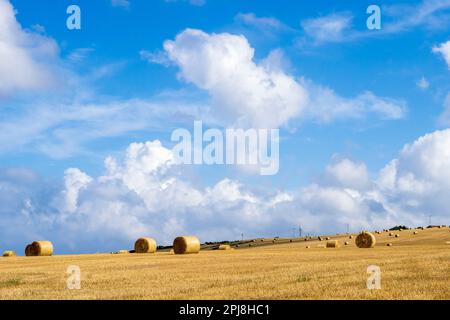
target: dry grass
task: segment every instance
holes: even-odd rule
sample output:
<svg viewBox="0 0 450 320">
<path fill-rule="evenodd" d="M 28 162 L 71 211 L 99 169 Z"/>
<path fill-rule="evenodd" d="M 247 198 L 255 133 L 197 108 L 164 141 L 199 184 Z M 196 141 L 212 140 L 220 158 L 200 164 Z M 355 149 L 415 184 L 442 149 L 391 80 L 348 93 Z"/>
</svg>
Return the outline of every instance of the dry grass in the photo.
<svg viewBox="0 0 450 320">
<path fill-rule="evenodd" d="M 221 250 L 203 251 L 195 255 L 174 255 L 168 252 L 160 252 L 150 255 L 129 254 L 125 255 L 98 254 L 92 255 L 75 255 L 44 257 L 20 257 L 0 258 L 0 299 L 7 299 L 450 299 L 450 249 L 446 242 L 450 240 L 450 230 L 446 228 L 422 230 L 419 235 L 405 234 L 399 238 L 392 238 L 386 234 L 378 235 L 376 248 L 358 249 L 353 241 L 338 250 L 330 250 L 316 247 L 319 241 L 308 241 L 308 251 L 305 242 L 284 243 L 260 247 L 247 247 L 236 250 Z M 82 273 L 82 290 L 66 290 L 66 268 L 70 265 L 79 265 Z M 382 290 L 366 290 L 367 266 L 372 264 L 380 266 L 382 273 Z M 348 235 L 331 237 L 336 240 L 348 241 Z M 393 247 L 387 247 L 386 243 L 393 243 Z"/>
</svg>

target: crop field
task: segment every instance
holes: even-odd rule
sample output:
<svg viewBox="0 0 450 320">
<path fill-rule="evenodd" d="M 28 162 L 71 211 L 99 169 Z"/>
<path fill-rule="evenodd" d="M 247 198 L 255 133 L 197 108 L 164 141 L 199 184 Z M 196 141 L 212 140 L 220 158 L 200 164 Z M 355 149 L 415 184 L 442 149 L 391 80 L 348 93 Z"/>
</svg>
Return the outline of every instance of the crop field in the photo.
<svg viewBox="0 0 450 320">
<path fill-rule="evenodd" d="M 205 245 L 199 254 L 176 255 L 169 251 L 161 251 L 151 254 L 136 254 L 132 253 L 116 254 L 64 255 L 45 257 L 0 257 L 0 299 L 7 299 L 450 299 L 450 229 L 446 227 L 421 230 L 392 231 L 400 236 L 389 236 L 389 232 L 376 233 L 377 243 L 375 248 L 365 249 L 355 247 L 355 237 L 349 240 L 349 235 L 328 236 L 341 244 L 341 248 L 325 248 L 326 241 L 297 239 L 254 239 L 233 244 L 234 250 L 215 250 Z M 369 290 L 366 283 L 368 276 L 367 269 L 368 265 L 377 265 L 381 271 L 381 289 Z M 79 266 L 81 273 L 81 289 L 68 289 L 66 269 L 71 265 Z"/>
</svg>

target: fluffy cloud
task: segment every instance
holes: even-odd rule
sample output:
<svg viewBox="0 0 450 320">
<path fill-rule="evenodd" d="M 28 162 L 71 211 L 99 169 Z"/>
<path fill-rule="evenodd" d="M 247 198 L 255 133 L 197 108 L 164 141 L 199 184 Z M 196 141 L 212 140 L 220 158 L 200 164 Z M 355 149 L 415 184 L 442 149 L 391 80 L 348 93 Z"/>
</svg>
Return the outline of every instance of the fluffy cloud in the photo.
<svg viewBox="0 0 450 320">
<path fill-rule="evenodd" d="M 349 188 L 359 190 L 363 190 L 369 186 L 369 178 L 367 169 L 365 163 L 356 163 L 348 159 L 342 159 L 331 164 L 327 166 L 325 172 L 324 177 L 324 181 L 326 185 L 335 186 L 343 188 Z"/>
<path fill-rule="evenodd" d="M 450 171 L 449 167 L 450 159 L 450 129 L 449 129 L 428 134 L 418 139 L 413 143 L 405 146 L 400 153 L 399 157 L 387 165 L 380 173 L 378 185 L 383 192 L 387 200 L 392 204 L 392 208 L 398 212 L 407 212 L 417 219 L 421 219 L 428 215 L 433 215 L 436 221 L 444 221 L 449 219 L 450 211 L 448 204 L 447 196 L 450 191 Z"/>
<path fill-rule="evenodd" d="M 165 41 L 164 47 L 170 59 L 180 67 L 180 77 L 202 89 L 209 92 L 215 103 L 226 117 L 241 126 L 246 126 L 273 128 L 285 124 L 289 119 L 299 114 L 307 103 L 307 94 L 303 87 L 290 76 L 281 71 L 270 71 L 254 62 L 254 50 L 250 45 L 245 37 L 226 33 L 216 34 L 208 34 L 199 30 L 187 29 L 176 36 L 175 41 Z"/>
<path fill-rule="evenodd" d="M 291 119 L 304 117 L 326 122 L 341 118 L 361 118 L 369 114 L 374 114 L 383 119 L 400 119 L 406 114 L 406 103 L 399 100 L 378 97 L 371 92 L 364 92 L 353 98 L 341 97 L 331 89 L 316 84 L 306 79 L 298 80 L 284 72 L 281 50 L 273 50 L 267 58 L 258 63 L 254 61 L 254 50 L 244 36 L 226 33 L 216 34 L 208 34 L 200 30 L 187 29 L 176 36 L 175 40 L 164 42 L 164 48 L 168 58 L 180 68 L 179 77 L 208 92 L 212 98 L 216 118 L 234 125 L 246 127 L 272 128 L 286 125 Z"/>
<path fill-rule="evenodd" d="M 11 4 L 6 0 L 0 0 L 0 25 L 2 26 L 0 32 L 0 95 L 9 95 L 21 90 L 33 90 L 46 87 L 52 83 L 54 76 L 49 61 L 57 60 L 58 48 L 55 42 L 51 39 L 34 32 L 28 30 L 24 30 L 15 19 L 15 12 Z"/>
<path fill-rule="evenodd" d="M 226 178 L 209 187 L 199 188 L 194 179 L 186 179 L 185 167 L 174 162 L 172 153 L 158 141 L 131 144 L 121 159 L 109 157 L 105 160 L 105 174 L 98 177 L 92 177 L 75 168 L 66 170 L 62 191 L 58 191 L 54 183 L 42 184 L 41 179 L 31 172 L 22 170 L 11 170 L 0 173 L 0 193 L 2 201 L 0 231 L 11 238 L 5 240 L 7 245 L 18 246 L 17 241 L 27 241 L 36 236 L 52 239 L 60 252 L 73 252 L 114 249 L 131 246 L 136 236 L 149 235 L 156 237 L 159 243 L 169 243 L 174 236 L 181 234 L 196 234 L 204 241 L 235 239 L 243 232 L 248 237 L 284 235 L 294 226 L 301 224 L 304 231 L 312 234 L 342 232 L 349 226 L 353 230 L 381 228 L 397 224 L 424 225 L 428 220 L 428 215 L 433 215 L 434 223 L 448 223 L 450 212 L 447 199 L 450 191 L 450 129 L 428 134 L 405 146 L 396 158 L 386 165 L 372 181 L 364 163 L 357 163 L 347 159 L 334 160 L 326 169 L 319 181 L 290 192 L 252 190 L 238 182 Z"/>
<path fill-rule="evenodd" d="M 446 42 L 441 44 L 437 46 L 434 46 L 432 50 L 435 53 L 441 54 L 444 59 L 446 62 L 450 70 L 450 41 L 448 41 Z"/>
</svg>

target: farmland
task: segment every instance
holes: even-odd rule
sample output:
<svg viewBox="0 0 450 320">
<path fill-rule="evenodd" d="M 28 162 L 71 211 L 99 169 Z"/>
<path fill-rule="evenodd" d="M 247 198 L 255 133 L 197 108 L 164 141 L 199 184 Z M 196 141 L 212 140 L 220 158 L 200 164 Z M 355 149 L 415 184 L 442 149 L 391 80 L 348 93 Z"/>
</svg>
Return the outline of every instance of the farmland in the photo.
<svg viewBox="0 0 450 320">
<path fill-rule="evenodd" d="M 263 239 L 258 239 L 241 242 L 236 250 L 202 250 L 199 254 L 177 255 L 167 251 L 150 254 L 113 254 L 63 255 L 47 257 L 16 257 L 0 258 L 0 299 L 450 299 L 450 228 L 433 228 L 422 230 L 417 230 L 418 234 L 413 234 L 413 230 L 402 230 L 397 239 L 386 232 L 376 233 L 377 243 L 375 248 L 365 249 L 356 248 L 354 239 L 349 239 L 349 235 L 330 235 L 331 240 L 339 240 L 341 248 L 325 248 L 326 241 L 297 239 Z M 368 290 L 366 285 L 368 265 L 378 265 L 381 270 L 381 290 Z M 66 282 L 68 265 L 78 265 L 81 271 L 81 290 L 68 290 Z M 348 247 L 342 244 L 349 241 Z M 391 248 L 385 245 L 392 242 Z"/>
</svg>

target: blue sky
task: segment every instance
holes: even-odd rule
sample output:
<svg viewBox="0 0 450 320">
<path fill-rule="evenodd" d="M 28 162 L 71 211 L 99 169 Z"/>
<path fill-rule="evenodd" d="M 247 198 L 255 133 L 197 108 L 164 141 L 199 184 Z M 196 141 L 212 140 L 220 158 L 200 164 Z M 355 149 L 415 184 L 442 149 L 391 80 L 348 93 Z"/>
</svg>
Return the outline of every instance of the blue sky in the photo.
<svg viewBox="0 0 450 320">
<path fill-rule="evenodd" d="M 436 222 L 448 223 L 450 211 L 431 203 L 432 198 L 447 191 L 448 184 L 440 180 L 450 174 L 450 159 L 446 147 L 450 114 L 450 42 L 450 0 L 387 2 L 377 2 L 381 9 L 381 30 L 368 30 L 366 25 L 368 1 L 276 1 L 174 0 L 28 1 L 0 0 L 3 12 L 0 16 L 0 44 L 7 48 L 0 52 L 0 185 L 4 192 L 0 212 L 4 217 L 0 230 L 10 247 L 22 248 L 17 239 L 51 238 L 60 243 L 60 252 L 108 250 L 115 246 L 126 245 L 142 233 L 151 233 L 165 244 L 179 232 L 200 234 L 204 241 L 238 237 L 242 231 L 250 236 L 288 234 L 294 225 L 303 224 L 310 233 L 339 232 L 348 224 L 355 230 L 392 224 L 423 224 L 428 215 L 435 215 Z M 203 120 L 206 126 L 224 128 L 241 123 L 263 128 L 268 123 L 280 129 L 280 170 L 275 176 L 263 176 L 232 166 L 166 166 L 165 151 L 172 147 L 171 132 L 178 126 L 192 130 L 193 120 Z M 267 99 L 275 98 L 275 103 L 266 106 L 258 93 L 262 89 L 252 79 L 259 76 L 276 81 L 278 74 L 294 87 L 267 90 Z M 81 7 L 81 30 L 68 30 L 66 9 L 71 3 Z M 246 217 L 231 225 L 222 221 L 233 214 Z M 105 160 L 114 158 L 120 169 L 105 168 Z M 225 48 L 236 51 L 237 57 L 228 57 Z M 386 172 L 393 167 L 396 174 L 388 180 Z M 265 109 L 264 114 L 252 113 L 255 108 Z M 250 52 L 255 54 L 247 60 L 240 57 Z M 137 143 L 138 154 L 132 154 L 133 143 Z M 173 190 L 169 192 L 164 187 L 173 183 Z M 229 78 L 242 80 L 241 86 Z M 68 234 L 72 244 L 62 238 Z M 157 171 L 149 170 L 155 162 Z M 434 191 L 425 195 L 421 189 Z"/>
</svg>

